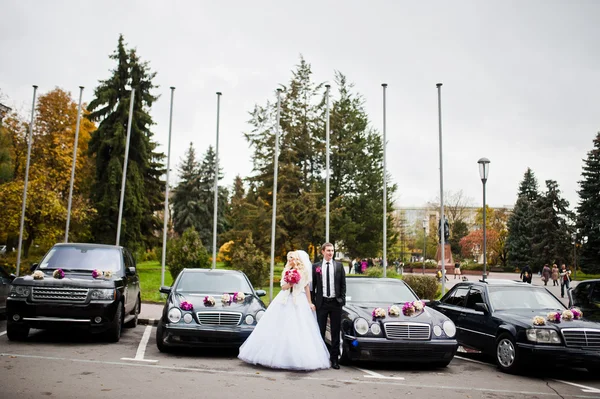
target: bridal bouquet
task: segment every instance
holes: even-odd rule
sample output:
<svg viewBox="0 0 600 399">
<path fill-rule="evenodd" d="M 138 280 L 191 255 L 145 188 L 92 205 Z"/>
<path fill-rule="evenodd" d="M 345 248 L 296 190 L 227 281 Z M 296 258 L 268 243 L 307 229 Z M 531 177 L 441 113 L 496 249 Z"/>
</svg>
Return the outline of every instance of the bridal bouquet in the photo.
<svg viewBox="0 0 600 399">
<path fill-rule="evenodd" d="M 299 272 L 295 269 L 290 269 L 285 272 L 284 277 L 284 281 L 289 284 L 293 285 L 298 283 L 300 281 L 301 277 Z"/>
</svg>

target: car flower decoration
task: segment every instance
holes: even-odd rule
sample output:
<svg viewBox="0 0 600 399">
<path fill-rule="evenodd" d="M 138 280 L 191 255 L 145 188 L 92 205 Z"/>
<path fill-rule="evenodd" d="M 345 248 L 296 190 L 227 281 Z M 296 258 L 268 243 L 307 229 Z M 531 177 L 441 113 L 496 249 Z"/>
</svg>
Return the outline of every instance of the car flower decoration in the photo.
<svg viewBox="0 0 600 399">
<path fill-rule="evenodd" d="M 232 299 L 232 296 L 227 293 L 224 293 L 221 297 L 221 301 L 224 303 L 231 303 Z"/>
<path fill-rule="evenodd" d="M 562 313 L 561 318 L 562 316 L 562 320 L 568 321 L 572 321 L 574 317 L 574 315 L 572 311 L 570 310 L 564 310 Z"/>
<path fill-rule="evenodd" d="M 184 301 L 183 300 L 180 304 L 180 308 L 185 311 L 191 311 L 193 310 L 193 306 L 190 302 Z"/>
<path fill-rule="evenodd" d="M 233 301 L 236 302 L 243 302 L 245 298 L 245 294 L 242 292 L 237 292 L 233 294 Z"/>
<path fill-rule="evenodd" d="M 32 274 L 32 276 L 34 279 L 39 280 L 43 279 L 45 276 L 45 275 L 42 271 L 38 270 Z"/>
<path fill-rule="evenodd" d="M 381 318 L 385 318 L 386 317 L 386 313 L 384 309 L 382 308 L 375 308 L 372 312 L 373 319 Z"/>
<path fill-rule="evenodd" d="M 583 317 L 583 313 L 580 309 L 576 308 L 571 308 L 573 309 L 570 309 L 573 315 L 573 319 L 576 320 L 578 320 L 582 318 Z"/>
<path fill-rule="evenodd" d="M 205 296 L 205 298 L 203 300 L 204 305 L 207 306 L 214 306 L 215 304 L 215 299 L 211 296 Z"/>
<path fill-rule="evenodd" d="M 393 305 L 388 308 L 388 314 L 391 316 L 399 316 L 401 311 L 400 307 L 396 305 Z"/>
<path fill-rule="evenodd" d="M 112 277 L 113 276 L 113 272 L 111 271 L 104 271 L 103 274 L 104 278 L 108 278 L 107 279 Z"/>
<path fill-rule="evenodd" d="M 538 326 L 542 326 L 546 324 L 544 318 L 540 316 L 535 316 L 533 319 L 533 325 Z"/>
<path fill-rule="evenodd" d="M 547 320 L 553 322 L 559 323 L 562 315 L 561 312 L 551 312 L 547 314 Z"/>
<path fill-rule="evenodd" d="M 63 279 L 65 276 L 65 274 L 63 270 L 59 268 L 55 270 L 54 269 L 53 276 L 56 279 Z"/>
<path fill-rule="evenodd" d="M 402 309 L 402 313 L 406 316 L 412 316 L 415 312 L 415 307 L 413 306 L 413 302 L 407 302 L 403 305 Z"/>
<path fill-rule="evenodd" d="M 99 271 L 96 269 L 95 268 L 92 272 L 92 277 L 96 279 L 97 278 L 99 278 L 103 276 L 103 273 Z"/>
<path fill-rule="evenodd" d="M 413 307 L 414 307 L 416 312 L 421 312 L 423 309 L 425 305 L 423 301 L 417 300 L 418 301 L 413 301 Z"/>
</svg>

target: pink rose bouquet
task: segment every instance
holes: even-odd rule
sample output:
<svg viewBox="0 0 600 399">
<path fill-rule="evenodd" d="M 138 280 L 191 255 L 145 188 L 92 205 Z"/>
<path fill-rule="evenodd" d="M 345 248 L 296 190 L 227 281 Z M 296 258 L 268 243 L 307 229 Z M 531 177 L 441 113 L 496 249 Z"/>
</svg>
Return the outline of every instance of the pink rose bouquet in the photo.
<svg viewBox="0 0 600 399">
<path fill-rule="evenodd" d="M 99 271 L 96 269 L 95 268 L 92 272 L 92 277 L 95 278 L 99 278 L 103 276 L 103 273 Z"/>
<path fill-rule="evenodd" d="M 576 320 L 578 320 L 582 318 L 583 317 L 583 313 L 580 309 L 576 308 L 571 308 L 573 309 L 570 309 L 573 315 L 573 319 Z"/>
<path fill-rule="evenodd" d="M 285 272 L 284 277 L 284 281 L 289 284 L 293 285 L 298 283 L 300 281 L 301 277 L 299 272 L 295 269 L 290 269 Z"/>
<path fill-rule="evenodd" d="M 403 305 L 402 310 L 403 314 L 406 316 L 412 316 L 416 311 L 414 306 L 414 302 L 407 302 Z"/>
</svg>

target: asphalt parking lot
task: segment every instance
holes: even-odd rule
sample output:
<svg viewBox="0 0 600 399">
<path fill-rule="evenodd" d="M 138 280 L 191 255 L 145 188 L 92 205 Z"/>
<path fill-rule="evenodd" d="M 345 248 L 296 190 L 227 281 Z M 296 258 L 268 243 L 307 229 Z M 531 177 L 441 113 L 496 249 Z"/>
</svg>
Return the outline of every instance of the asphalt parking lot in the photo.
<svg viewBox="0 0 600 399">
<path fill-rule="evenodd" d="M 237 359 L 237 350 L 187 350 L 164 354 L 159 352 L 155 344 L 156 327 L 140 325 L 134 329 L 126 329 L 119 344 L 107 344 L 95 336 L 71 331 L 63 333 L 33 330 L 27 342 L 10 342 L 6 336 L 6 320 L 0 320 L 0 336 L 1 398 L 27 398 L 48 397 L 71 398 L 136 397 L 166 395 L 170 397 L 219 398 L 268 398 L 281 396 L 358 398 L 371 397 L 396 398 L 403 395 L 419 398 L 441 397 L 448 398 L 507 398 L 600 397 L 600 381 L 582 369 L 567 369 L 547 368 L 529 371 L 523 375 L 510 375 L 499 372 L 491 361 L 478 354 L 459 354 L 446 369 L 431 369 L 423 367 L 372 364 L 361 364 L 314 372 L 294 372 L 273 370 L 246 364 Z"/>
</svg>

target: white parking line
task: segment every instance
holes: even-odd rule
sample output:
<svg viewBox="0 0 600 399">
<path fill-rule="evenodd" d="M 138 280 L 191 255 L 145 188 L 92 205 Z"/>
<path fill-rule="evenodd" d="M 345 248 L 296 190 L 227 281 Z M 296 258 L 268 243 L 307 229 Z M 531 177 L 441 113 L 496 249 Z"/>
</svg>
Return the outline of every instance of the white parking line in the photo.
<svg viewBox="0 0 600 399">
<path fill-rule="evenodd" d="M 600 389 L 587 386 L 570 382 L 565 381 L 561 380 L 554 379 L 554 381 L 574 386 L 582 389 L 583 392 L 590 393 L 600 393 Z"/>
<path fill-rule="evenodd" d="M 4 332 L 0 332 L 0 336 L 7 334 L 6 333 L 6 331 L 2 331 Z"/>
<path fill-rule="evenodd" d="M 493 367 L 495 367 L 495 365 L 488 363 L 480 361 L 473 359 L 468 358 L 456 355 L 454 357 L 459 359 L 476 363 Z"/>
<path fill-rule="evenodd" d="M 400 380 L 404 380 L 404 377 L 393 377 L 385 376 L 381 374 L 369 370 L 358 368 L 354 368 L 365 373 L 367 374 L 363 376 L 366 378 L 374 378 L 383 379 Z"/>
<path fill-rule="evenodd" d="M 136 354 L 135 358 L 121 358 L 121 360 L 133 361 L 137 361 L 153 363 L 157 363 L 159 360 L 152 360 L 144 359 L 145 351 L 151 334 L 152 326 L 148 325 L 146 327 L 139 345 Z"/>
</svg>

